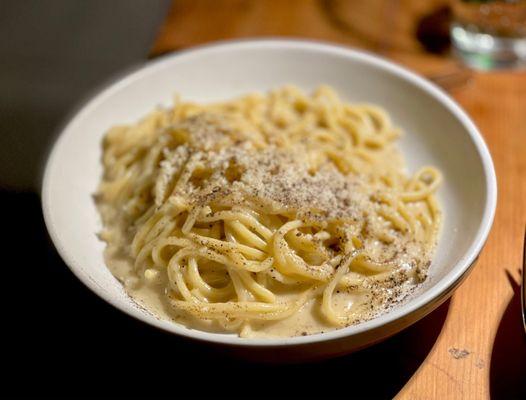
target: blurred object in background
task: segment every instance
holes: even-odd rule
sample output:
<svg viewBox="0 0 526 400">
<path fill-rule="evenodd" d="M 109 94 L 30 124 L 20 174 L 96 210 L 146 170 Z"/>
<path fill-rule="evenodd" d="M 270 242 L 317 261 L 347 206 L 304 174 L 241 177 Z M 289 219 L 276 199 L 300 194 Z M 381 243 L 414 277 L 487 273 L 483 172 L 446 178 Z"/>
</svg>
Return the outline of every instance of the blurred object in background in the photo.
<svg viewBox="0 0 526 400">
<path fill-rule="evenodd" d="M 429 0 L 425 1 L 405 0 L 370 0 L 366 2 L 358 0 L 320 0 L 321 5 L 332 26 L 346 35 L 345 40 L 355 46 L 365 48 L 416 70 L 435 83 L 447 90 L 459 89 L 469 82 L 472 74 L 470 70 L 450 56 L 450 29 L 452 13 L 448 0 Z"/>
<path fill-rule="evenodd" d="M 404 53 L 419 53 L 426 51 L 440 55 L 449 49 L 449 28 L 450 16 L 448 4 L 445 0 L 429 0 L 424 2 L 411 0 L 371 0 L 367 1 L 351 0 L 320 0 L 333 25 L 344 31 L 361 45 L 375 52 L 387 54 L 395 52 Z"/>
<path fill-rule="evenodd" d="M 72 1 L 68 0 L 36 1 L 2 0 L 0 19 L 0 189 L 38 190 L 40 167 L 57 126 L 76 103 L 92 89 L 117 71 L 140 62 L 146 58 L 159 27 L 170 4 L 170 0 L 111 0 Z"/>
<path fill-rule="evenodd" d="M 452 0 L 453 20 L 451 27 L 451 37 L 455 52 L 462 60 L 472 67 L 486 70 L 502 68 L 526 68 L 526 0 Z"/>
<path fill-rule="evenodd" d="M 279 36 L 320 40 L 371 51 L 413 69 L 449 90 L 456 90 L 465 86 L 470 80 L 471 70 L 450 55 L 450 45 L 449 30 L 451 18 L 450 0 L 289 0 L 285 1 L 271 0 L 214 0 L 212 8 L 209 0 L 175 0 L 155 42 L 151 52 L 153 56 L 218 40 Z M 212 24 L 208 18 L 212 12 L 214 16 Z"/>
</svg>

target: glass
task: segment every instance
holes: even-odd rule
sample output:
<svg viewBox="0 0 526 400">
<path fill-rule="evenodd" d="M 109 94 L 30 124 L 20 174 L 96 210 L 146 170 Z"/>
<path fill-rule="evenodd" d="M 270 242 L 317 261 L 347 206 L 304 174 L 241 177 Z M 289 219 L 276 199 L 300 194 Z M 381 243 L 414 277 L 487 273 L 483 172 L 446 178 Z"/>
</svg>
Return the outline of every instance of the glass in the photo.
<svg viewBox="0 0 526 400">
<path fill-rule="evenodd" d="M 453 20 L 451 26 L 451 37 L 454 51 L 463 61 L 472 66 L 479 69 L 518 68 L 526 68 L 526 0 L 452 0 Z"/>
</svg>

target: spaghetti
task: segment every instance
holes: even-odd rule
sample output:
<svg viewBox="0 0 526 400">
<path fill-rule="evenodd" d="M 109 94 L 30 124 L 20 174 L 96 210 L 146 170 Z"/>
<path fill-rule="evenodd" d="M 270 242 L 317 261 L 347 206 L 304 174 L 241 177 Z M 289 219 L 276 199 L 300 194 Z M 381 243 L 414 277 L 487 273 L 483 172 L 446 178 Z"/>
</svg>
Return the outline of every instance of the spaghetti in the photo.
<svg viewBox="0 0 526 400">
<path fill-rule="evenodd" d="M 124 282 L 130 295 L 148 304 L 148 299 L 155 298 L 163 312 L 188 326 L 215 331 L 234 332 L 247 337 L 266 335 L 292 336 L 330 330 L 368 320 L 407 296 L 426 276 L 440 223 L 440 210 L 434 195 L 441 181 L 440 171 L 426 166 L 409 177 L 405 175 L 401 158 L 393 144 L 400 134 L 383 110 L 373 105 L 353 105 L 342 102 L 331 88 L 323 86 L 309 95 L 294 87 L 287 86 L 264 94 L 253 94 L 231 101 L 207 105 L 176 101 L 173 107 L 154 111 L 136 124 L 111 128 L 105 137 L 103 158 L 104 175 L 97 194 L 97 201 L 105 227 L 100 237 L 107 242 L 107 261 L 114 274 Z"/>
</svg>

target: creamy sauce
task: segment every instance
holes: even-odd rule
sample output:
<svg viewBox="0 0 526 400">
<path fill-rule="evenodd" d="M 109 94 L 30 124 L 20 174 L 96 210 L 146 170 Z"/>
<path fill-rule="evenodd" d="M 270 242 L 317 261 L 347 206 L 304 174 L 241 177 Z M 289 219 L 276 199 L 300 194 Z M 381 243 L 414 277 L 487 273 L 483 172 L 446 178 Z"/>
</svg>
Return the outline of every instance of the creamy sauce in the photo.
<svg viewBox="0 0 526 400">
<path fill-rule="evenodd" d="M 167 282 L 161 275 L 155 282 L 149 282 L 138 277 L 133 267 L 133 259 L 118 254 L 118 252 L 109 245 L 104 252 L 105 262 L 112 273 L 123 285 L 128 295 L 140 306 L 152 314 L 156 318 L 180 324 L 188 328 L 201 330 L 216 333 L 223 333 L 225 329 L 211 321 L 201 320 L 191 316 L 178 313 L 169 303 L 165 293 Z M 317 299 L 312 299 L 291 316 L 281 320 L 251 322 L 252 331 L 250 336 L 254 338 L 264 338 L 302 336 L 332 331 L 339 328 L 328 323 L 321 314 L 319 309 L 320 305 Z M 353 293 L 337 292 L 333 297 L 335 310 L 342 312 L 348 310 L 354 302 L 363 300 L 362 296 Z M 417 286 L 406 282 L 402 287 L 398 299 L 400 303 L 406 300 Z M 376 310 L 378 315 L 383 311 Z"/>
</svg>

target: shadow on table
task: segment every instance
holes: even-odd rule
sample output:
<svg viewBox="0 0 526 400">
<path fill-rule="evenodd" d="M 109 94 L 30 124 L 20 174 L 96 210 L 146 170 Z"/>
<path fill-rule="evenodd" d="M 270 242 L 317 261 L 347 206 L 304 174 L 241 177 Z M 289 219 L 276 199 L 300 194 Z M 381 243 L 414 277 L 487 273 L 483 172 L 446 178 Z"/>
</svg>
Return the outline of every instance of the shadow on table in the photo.
<svg viewBox="0 0 526 400">
<path fill-rule="evenodd" d="M 507 277 L 514 293 L 502 317 L 498 327 L 493 346 L 490 371 L 490 391 L 492 399 L 526 399 L 526 336 L 522 325 L 521 316 L 521 306 L 520 285 L 513 278 L 509 271 L 506 271 Z"/>
<path fill-rule="evenodd" d="M 244 363 L 237 364 L 236 368 L 248 378 L 252 369 L 254 375 L 281 377 L 291 376 L 293 382 L 297 383 L 290 388 L 290 394 L 298 394 L 307 395 L 313 391 L 322 389 L 324 394 L 329 397 L 356 398 L 392 399 L 405 385 L 424 361 L 435 343 L 441 331 L 449 310 L 449 300 L 435 311 L 406 330 L 379 344 L 352 354 L 334 359 L 319 362 L 285 366 L 259 365 Z"/>
<path fill-rule="evenodd" d="M 255 363 L 236 359 L 220 351 L 165 334 L 160 333 L 144 326 L 130 328 L 129 334 L 142 337 L 145 341 L 138 338 L 137 343 L 143 342 L 144 346 L 138 350 L 140 359 L 164 360 L 173 369 L 157 366 L 149 380 L 156 379 L 162 382 L 169 382 L 173 375 L 176 382 L 184 382 L 187 388 L 194 386 L 199 387 L 200 395 L 211 395 L 217 392 L 218 388 L 227 392 L 252 393 L 251 397 L 260 397 L 270 398 L 277 393 L 285 397 L 305 397 L 322 392 L 325 398 L 360 398 L 391 399 L 404 387 L 426 358 L 438 337 L 448 314 L 449 300 L 428 316 L 404 331 L 381 343 L 353 354 L 334 359 L 318 362 L 287 365 Z M 134 347 L 127 339 L 129 350 Z M 122 363 L 128 365 L 130 361 Z M 160 392 L 165 393 L 160 387 Z"/>
<path fill-rule="evenodd" d="M 343 395 L 347 398 L 393 398 L 408 381 L 426 358 L 440 333 L 448 313 L 449 301 L 406 330 L 379 344 L 350 355 L 327 361 L 297 365 L 275 365 L 252 363 L 236 360 L 224 353 L 150 327 L 122 313 L 101 300 L 78 281 L 63 263 L 48 240 L 42 218 L 38 195 L 0 193 L 0 200 L 7 211 L 5 218 L 10 235 L 6 247 L 5 273 L 3 291 L 9 302 L 3 311 L 5 343 L 10 343 L 2 360 L 9 367 L 5 377 L 6 389 L 15 390 L 19 394 L 89 395 L 156 396 L 174 396 L 186 392 L 196 395 L 219 395 L 253 397 L 291 396 L 308 395 L 323 391 L 324 397 Z"/>
</svg>

